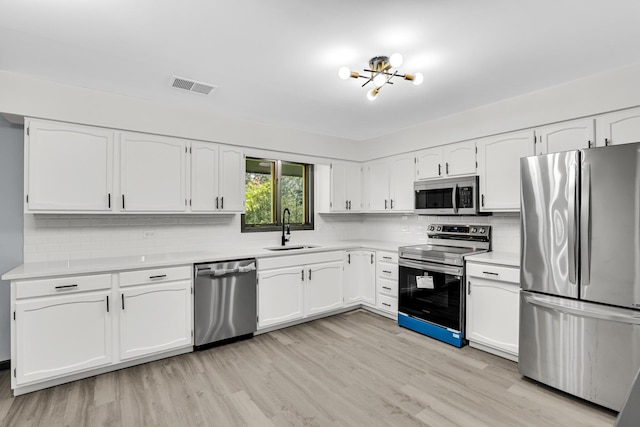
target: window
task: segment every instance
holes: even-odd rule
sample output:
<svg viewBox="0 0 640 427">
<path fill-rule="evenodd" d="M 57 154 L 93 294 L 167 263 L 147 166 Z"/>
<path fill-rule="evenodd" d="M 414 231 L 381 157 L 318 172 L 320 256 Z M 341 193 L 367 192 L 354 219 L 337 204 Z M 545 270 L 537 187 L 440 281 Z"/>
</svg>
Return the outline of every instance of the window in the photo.
<svg viewBox="0 0 640 427">
<path fill-rule="evenodd" d="M 241 228 L 243 232 L 280 230 L 282 225 L 282 212 L 287 207 L 290 212 L 290 223 L 292 229 L 313 229 L 313 165 L 276 160 L 252 158 L 247 157 L 246 162 L 245 189 L 246 193 L 245 213 L 241 219 Z"/>
</svg>

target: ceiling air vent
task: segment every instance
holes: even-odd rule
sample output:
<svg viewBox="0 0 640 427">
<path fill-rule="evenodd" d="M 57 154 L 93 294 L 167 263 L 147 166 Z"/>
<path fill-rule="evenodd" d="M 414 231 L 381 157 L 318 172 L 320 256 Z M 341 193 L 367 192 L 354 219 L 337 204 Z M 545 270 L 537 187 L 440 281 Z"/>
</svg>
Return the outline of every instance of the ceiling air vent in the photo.
<svg viewBox="0 0 640 427">
<path fill-rule="evenodd" d="M 173 76 L 171 82 L 171 87 L 179 89 L 185 90 L 196 93 L 207 95 L 211 93 L 217 86 L 205 83 L 199 82 L 193 80 L 175 76 Z"/>
</svg>

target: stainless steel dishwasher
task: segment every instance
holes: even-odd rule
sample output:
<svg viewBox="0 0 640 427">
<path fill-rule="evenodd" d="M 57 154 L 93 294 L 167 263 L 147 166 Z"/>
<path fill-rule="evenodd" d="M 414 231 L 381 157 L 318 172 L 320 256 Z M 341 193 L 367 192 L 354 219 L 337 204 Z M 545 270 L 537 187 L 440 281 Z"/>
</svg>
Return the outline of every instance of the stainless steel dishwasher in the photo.
<svg viewBox="0 0 640 427">
<path fill-rule="evenodd" d="M 195 328 L 194 344 L 196 350 L 227 342 L 232 340 L 251 337 L 256 330 L 257 324 L 256 269 L 255 258 L 215 263 L 195 264 L 194 319 Z"/>
</svg>

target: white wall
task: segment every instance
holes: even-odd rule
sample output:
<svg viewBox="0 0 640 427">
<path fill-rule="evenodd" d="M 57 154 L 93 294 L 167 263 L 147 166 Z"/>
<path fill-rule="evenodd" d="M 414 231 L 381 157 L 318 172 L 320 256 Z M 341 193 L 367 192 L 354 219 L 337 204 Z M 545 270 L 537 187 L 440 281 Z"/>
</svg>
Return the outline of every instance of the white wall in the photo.
<svg viewBox="0 0 640 427">
<path fill-rule="evenodd" d="M 640 64 L 585 78 L 481 107 L 420 125 L 383 137 L 373 139 L 360 143 L 362 151 L 366 157 L 360 160 L 368 160 L 389 155 L 413 151 L 428 147 L 466 140 L 568 120 L 612 111 L 640 105 Z"/>
<path fill-rule="evenodd" d="M 0 262 L 0 274 L 18 266 L 23 263 L 23 216 L 22 212 L 23 182 L 23 126 L 12 125 L 0 116 L 0 201 Z M 10 360 L 10 291 L 9 282 L 0 280 L 0 362 Z"/>
<path fill-rule="evenodd" d="M 23 75 L 0 71 L 0 112 L 20 116 L 42 118 L 125 130 L 138 131 L 235 145 L 333 158 L 355 159 L 359 157 L 357 145 L 348 140 L 292 129 L 276 127 L 265 124 L 224 117 L 157 104 L 145 100 L 56 83 Z"/>
</svg>

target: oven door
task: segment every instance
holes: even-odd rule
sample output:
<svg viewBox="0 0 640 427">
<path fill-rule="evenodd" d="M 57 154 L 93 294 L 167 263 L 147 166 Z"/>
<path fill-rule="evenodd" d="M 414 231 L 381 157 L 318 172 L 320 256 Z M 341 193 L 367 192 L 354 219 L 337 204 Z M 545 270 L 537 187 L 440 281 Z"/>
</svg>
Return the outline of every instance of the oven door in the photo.
<svg viewBox="0 0 640 427">
<path fill-rule="evenodd" d="M 449 329 L 462 332 L 463 322 L 463 302 L 461 298 L 464 294 L 463 268 L 414 260 L 399 259 L 399 290 L 398 311 L 412 317 L 424 320 Z"/>
</svg>

